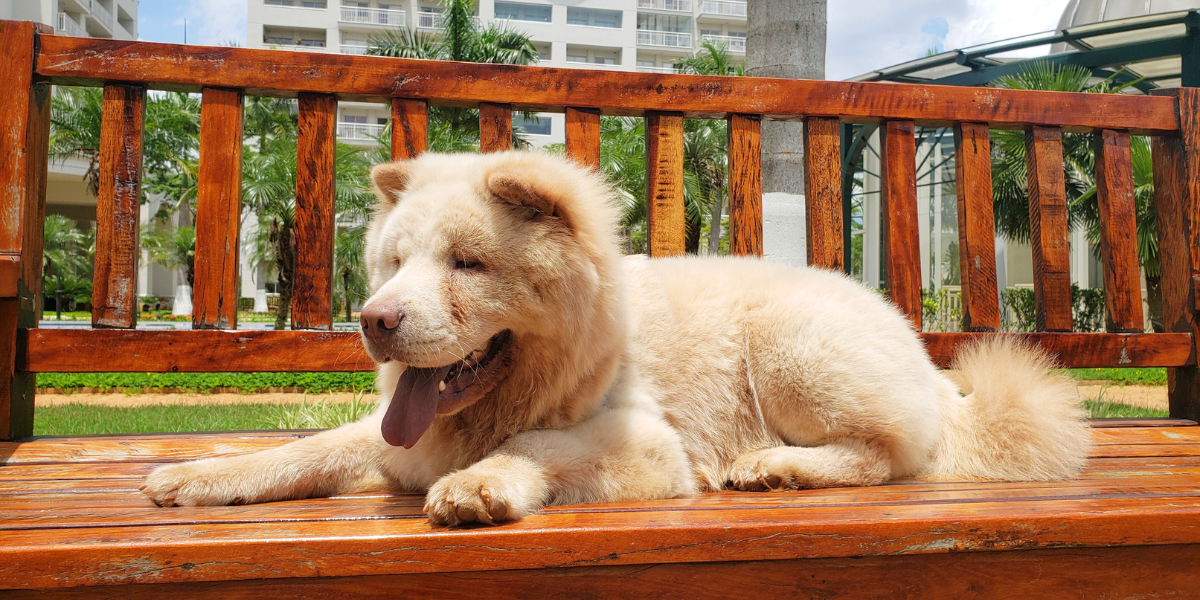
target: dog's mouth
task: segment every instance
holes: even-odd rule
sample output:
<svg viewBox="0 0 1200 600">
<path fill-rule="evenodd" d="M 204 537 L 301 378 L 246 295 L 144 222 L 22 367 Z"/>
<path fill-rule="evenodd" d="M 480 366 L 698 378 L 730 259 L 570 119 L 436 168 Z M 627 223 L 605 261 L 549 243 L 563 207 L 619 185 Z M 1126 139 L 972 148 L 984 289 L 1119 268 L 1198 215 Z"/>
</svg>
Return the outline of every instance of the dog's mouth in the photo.
<svg viewBox="0 0 1200 600">
<path fill-rule="evenodd" d="M 505 330 L 491 338 L 482 346 L 455 363 L 439 367 L 421 368 L 408 366 L 401 375 L 381 425 L 384 440 L 391 445 L 411 448 L 430 426 L 436 415 L 452 414 L 479 400 L 493 388 L 511 367 L 511 331 Z"/>
</svg>

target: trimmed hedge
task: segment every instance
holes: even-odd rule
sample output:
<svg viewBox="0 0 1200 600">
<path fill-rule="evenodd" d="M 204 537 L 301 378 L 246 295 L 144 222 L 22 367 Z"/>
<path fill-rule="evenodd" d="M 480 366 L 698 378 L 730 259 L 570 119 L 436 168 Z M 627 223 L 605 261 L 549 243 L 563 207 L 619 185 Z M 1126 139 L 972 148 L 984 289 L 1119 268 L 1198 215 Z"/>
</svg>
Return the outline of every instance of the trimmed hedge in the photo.
<svg viewBox="0 0 1200 600">
<path fill-rule="evenodd" d="M 374 388 L 375 372 L 343 373 L 307 373 L 258 372 L 254 373 L 44 373 L 37 376 L 38 388 L 110 390 L 119 389 L 128 391 L 174 389 L 191 392 L 209 392 L 216 389 L 225 388 L 247 393 L 268 391 L 288 388 L 311 392 L 342 392 L 369 391 Z"/>
</svg>

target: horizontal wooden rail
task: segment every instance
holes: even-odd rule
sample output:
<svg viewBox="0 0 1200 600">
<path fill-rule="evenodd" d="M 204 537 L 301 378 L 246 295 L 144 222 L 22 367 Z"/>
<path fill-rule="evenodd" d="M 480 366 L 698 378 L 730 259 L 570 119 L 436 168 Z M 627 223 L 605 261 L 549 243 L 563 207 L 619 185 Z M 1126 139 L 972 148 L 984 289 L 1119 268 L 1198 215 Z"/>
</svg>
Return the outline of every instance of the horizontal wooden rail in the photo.
<svg viewBox="0 0 1200 600">
<path fill-rule="evenodd" d="M 31 329 L 26 333 L 27 349 L 19 368 L 32 372 L 242 372 L 371 371 L 375 366 L 363 351 L 358 332 L 282 331 L 174 331 Z M 1035 333 L 1015 334 L 1052 354 L 1065 368 L 1114 367 L 1171 367 L 1195 364 L 1190 333 L 1144 334 Z M 995 334 L 968 333 L 921 333 L 933 362 L 946 368 L 957 349 L 966 344 Z"/>
<path fill-rule="evenodd" d="M 986 123 L 993 128 L 1022 128 L 1027 125 L 1061 126 L 1071 131 L 1117 128 L 1148 134 L 1178 130 L 1175 98 L 1105 94 L 1059 93 L 962 87 L 641 73 L 413 60 L 380 57 L 180 45 L 43 35 L 37 61 L 37 73 L 60 85 L 98 85 L 105 81 L 143 82 L 156 89 L 196 91 L 205 86 L 245 88 L 250 95 L 295 96 L 297 92 L 331 93 L 343 100 L 388 102 L 393 97 L 419 98 L 443 105 L 476 106 L 481 102 L 511 104 L 513 109 L 562 112 L 568 107 L 594 107 L 604 114 L 641 116 L 647 111 L 678 111 L 689 117 L 721 118 L 731 114 L 760 114 L 769 119 L 808 116 L 840 117 L 844 121 L 870 123 L 886 120 L 910 120 L 922 125 L 944 125 L 956 122 Z"/>
</svg>

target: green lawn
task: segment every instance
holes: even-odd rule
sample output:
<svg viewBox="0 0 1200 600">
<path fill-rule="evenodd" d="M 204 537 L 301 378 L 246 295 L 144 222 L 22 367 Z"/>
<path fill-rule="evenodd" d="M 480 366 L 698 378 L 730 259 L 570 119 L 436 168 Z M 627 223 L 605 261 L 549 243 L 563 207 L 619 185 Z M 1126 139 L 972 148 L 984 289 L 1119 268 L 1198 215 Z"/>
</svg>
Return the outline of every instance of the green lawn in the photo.
<svg viewBox="0 0 1200 600">
<path fill-rule="evenodd" d="M 1165 368 L 1145 367 L 1147 368 L 1106 368 L 1072 369 L 1065 371 L 1067 375 L 1077 380 L 1086 381 L 1102 380 L 1124 385 L 1167 386 L 1167 376 Z"/>
<path fill-rule="evenodd" d="M 1091 418 L 1165 418 L 1169 416 L 1167 411 L 1156 410 L 1094 400 L 1088 400 L 1083 403 Z"/>
</svg>

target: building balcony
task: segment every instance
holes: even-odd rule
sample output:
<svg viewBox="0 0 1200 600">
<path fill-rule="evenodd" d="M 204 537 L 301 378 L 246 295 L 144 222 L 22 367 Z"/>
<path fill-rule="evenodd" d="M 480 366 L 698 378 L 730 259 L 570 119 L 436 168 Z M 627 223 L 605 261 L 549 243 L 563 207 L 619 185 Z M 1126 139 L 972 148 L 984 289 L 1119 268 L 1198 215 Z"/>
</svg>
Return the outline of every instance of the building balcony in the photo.
<svg viewBox="0 0 1200 600">
<path fill-rule="evenodd" d="M 406 12 L 401 10 L 366 8 L 347 6 L 341 6 L 339 20 L 344 23 L 357 24 L 379 27 L 404 27 L 406 23 Z"/>
<path fill-rule="evenodd" d="M 691 0 L 638 0 L 637 5 L 637 9 L 658 10 L 656 11 L 692 13 L 692 4 Z"/>
<path fill-rule="evenodd" d="M 648 46 L 664 48 L 692 49 L 692 35 L 689 33 L 671 32 L 652 30 L 640 29 L 637 32 L 637 44 L 640 46 Z"/>
<path fill-rule="evenodd" d="M 708 35 L 702 35 L 702 41 L 709 41 L 719 45 L 723 44 L 731 54 L 745 54 L 746 50 L 746 38 L 738 36 Z"/>
<path fill-rule="evenodd" d="M 662 67 L 640 66 L 636 66 L 636 72 L 648 73 L 671 74 L 675 74 L 678 72 L 672 67 Z"/>
<path fill-rule="evenodd" d="M 310 44 L 282 43 L 274 43 L 269 41 L 264 43 L 266 49 L 305 52 L 326 52 L 326 48 L 323 44 L 319 46 Z"/>
<path fill-rule="evenodd" d="M 365 55 L 369 47 L 364 45 L 340 44 L 339 50 L 341 54 L 356 55 Z"/>
<path fill-rule="evenodd" d="M 419 12 L 417 15 L 417 27 L 425 29 L 438 29 L 443 25 L 445 17 L 443 13 Z"/>
<path fill-rule="evenodd" d="M 87 37 L 87 34 L 82 26 L 65 13 L 58 13 L 54 31 L 59 34 L 77 37 Z"/>
<path fill-rule="evenodd" d="M 744 1 L 730 0 L 701 0 L 700 7 L 700 13 L 701 17 L 714 17 L 728 19 L 746 20 L 747 11 L 747 3 Z"/>
<path fill-rule="evenodd" d="M 338 122 L 337 127 L 337 138 L 347 141 L 372 142 L 378 142 L 378 138 L 382 135 L 385 125 L 381 124 Z"/>
<path fill-rule="evenodd" d="M 114 26 L 114 21 L 112 13 L 106 8 L 95 0 L 76 0 L 76 2 L 88 10 L 90 14 L 89 17 L 96 21 L 111 33 Z"/>
</svg>

